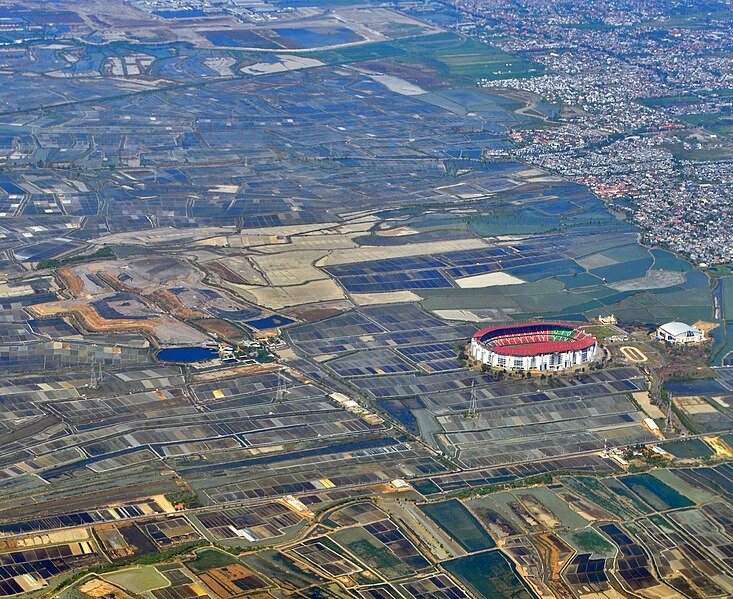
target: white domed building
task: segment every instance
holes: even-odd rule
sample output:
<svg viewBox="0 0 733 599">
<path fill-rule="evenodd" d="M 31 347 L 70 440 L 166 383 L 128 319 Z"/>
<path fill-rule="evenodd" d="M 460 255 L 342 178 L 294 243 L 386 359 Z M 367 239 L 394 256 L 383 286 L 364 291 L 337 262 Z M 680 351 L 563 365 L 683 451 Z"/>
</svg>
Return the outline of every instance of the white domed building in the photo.
<svg viewBox="0 0 733 599">
<path fill-rule="evenodd" d="M 656 336 L 658 340 L 677 345 L 695 344 L 700 343 L 705 340 L 705 336 L 704 331 L 681 322 L 672 321 L 662 325 L 656 330 Z"/>
</svg>

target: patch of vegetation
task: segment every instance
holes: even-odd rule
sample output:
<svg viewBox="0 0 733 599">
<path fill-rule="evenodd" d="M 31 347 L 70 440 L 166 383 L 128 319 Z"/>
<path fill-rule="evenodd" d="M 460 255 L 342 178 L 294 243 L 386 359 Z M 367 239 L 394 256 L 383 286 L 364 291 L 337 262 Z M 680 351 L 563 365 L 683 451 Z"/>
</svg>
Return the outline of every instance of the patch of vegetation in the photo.
<svg viewBox="0 0 733 599">
<path fill-rule="evenodd" d="M 587 528 L 585 529 L 568 533 L 567 538 L 580 552 L 590 553 L 597 557 L 613 557 L 615 554 L 615 547 L 593 528 Z"/>
<path fill-rule="evenodd" d="M 209 548 L 197 552 L 195 559 L 185 562 L 185 565 L 195 573 L 201 573 L 216 568 L 224 567 L 238 563 L 238 560 L 230 555 L 217 549 Z"/>
<path fill-rule="evenodd" d="M 612 326 L 602 325 L 595 326 L 587 326 L 582 328 L 595 337 L 600 341 L 604 341 L 610 337 L 617 336 L 623 334 L 618 329 Z"/>
<path fill-rule="evenodd" d="M 722 160 L 733 158 L 733 148 L 728 146 L 723 147 L 718 144 L 714 145 L 692 144 L 673 143 L 664 145 L 677 159 L 700 162 Z M 720 136 L 726 133 L 717 132 Z"/>
<path fill-rule="evenodd" d="M 262 363 L 269 363 L 274 362 L 275 359 L 273 355 L 269 353 L 265 348 L 259 348 L 257 352 L 256 358 L 255 358 L 257 362 Z"/>
<path fill-rule="evenodd" d="M 372 60 L 390 59 L 402 65 L 420 65 L 429 67 L 457 83 L 474 83 L 478 79 L 500 79 L 518 77 L 536 76 L 543 72 L 543 66 L 520 57 L 509 54 L 495 47 L 472 38 L 465 38 L 457 34 L 447 32 L 438 34 L 411 37 L 389 42 L 382 42 L 367 44 L 331 51 L 309 53 L 308 56 L 329 64 L 340 64 Z"/>
<path fill-rule="evenodd" d="M 475 595 L 489 599 L 504 599 L 508 598 L 523 599 L 529 599 L 535 595 L 528 591 L 513 565 L 501 551 L 486 551 L 443 562 L 443 567 L 474 590 Z"/>
<path fill-rule="evenodd" d="M 633 515 L 618 499 L 618 495 L 611 495 L 608 489 L 597 479 L 586 473 L 582 475 L 564 479 L 563 484 L 581 496 L 589 500 L 609 512 L 624 520 Z"/>
<path fill-rule="evenodd" d="M 47 259 L 39 261 L 37 265 L 37 270 L 55 268 L 104 259 L 116 259 L 116 256 L 111 248 L 107 247 L 103 247 L 92 253 L 72 256 L 64 258 L 52 259 Z"/>
<path fill-rule="evenodd" d="M 714 266 L 708 267 L 703 269 L 705 272 L 715 277 L 720 277 L 729 276 L 733 275 L 733 264 L 720 264 Z"/>
<path fill-rule="evenodd" d="M 540 75 L 543 71 L 542 67 L 525 59 L 511 55 L 497 48 L 470 38 L 450 48 L 441 49 L 435 52 L 434 58 L 448 66 L 449 72 L 453 75 L 457 75 L 473 79 L 483 78 L 488 79 L 499 79 Z"/>
<path fill-rule="evenodd" d="M 583 473 L 568 471 L 557 471 L 552 473 L 546 473 L 512 481 L 502 484 L 492 484 L 468 488 L 448 493 L 441 497 L 441 499 L 453 498 L 462 499 L 467 499 L 472 497 L 486 495 L 505 490 L 521 489 L 539 485 L 544 486 L 552 484 L 556 478 L 581 474 L 592 477 L 593 473 L 583 472 Z"/>
<path fill-rule="evenodd" d="M 407 564 L 403 562 L 382 543 L 362 528 L 349 528 L 340 530 L 332 535 L 333 540 L 343 546 L 359 560 L 375 569 L 389 580 L 410 575 L 414 572 Z"/>
<path fill-rule="evenodd" d="M 363 562 L 371 565 L 379 571 L 386 572 L 388 577 L 392 578 L 409 574 L 410 572 L 398 558 L 393 555 L 385 548 L 376 546 L 365 539 L 352 542 L 348 545 L 348 549 L 358 558 Z"/>
<path fill-rule="evenodd" d="M 187 509 L 203 506 L 198 496 L 194 493 L 190 493 L 183 491 L 177 493 L 167 494 L 166 499 L 174 506 L 181 504 Z"/>
</svg>

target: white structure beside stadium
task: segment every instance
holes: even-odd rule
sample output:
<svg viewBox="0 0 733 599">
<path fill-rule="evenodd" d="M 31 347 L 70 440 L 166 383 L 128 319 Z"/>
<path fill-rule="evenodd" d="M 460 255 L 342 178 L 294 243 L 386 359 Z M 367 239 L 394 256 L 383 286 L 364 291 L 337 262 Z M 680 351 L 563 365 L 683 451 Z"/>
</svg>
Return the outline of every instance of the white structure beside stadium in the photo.
<svg viewBox="0 0 733 599">
<path fill-rule="evenodd" d="M 697 328 L 693 327 L 681 322 L 669 322 L 658 327 L 656 334 L 657 340 L 679 345 L 700 343 L 706 339 L 703 331 Z"/>
<path fill-rule="evenodd" d="M 597 357 L 598 347 L 596 339 L 591 335 L 567 323 L 548 322 L 528 323 L 492 327 L 478 331 L 472 338 L 469 352 L 472 358 L 482 364 L 509 371 L 560 371 L 580 368 L 594 361 Z"/>
</svg>

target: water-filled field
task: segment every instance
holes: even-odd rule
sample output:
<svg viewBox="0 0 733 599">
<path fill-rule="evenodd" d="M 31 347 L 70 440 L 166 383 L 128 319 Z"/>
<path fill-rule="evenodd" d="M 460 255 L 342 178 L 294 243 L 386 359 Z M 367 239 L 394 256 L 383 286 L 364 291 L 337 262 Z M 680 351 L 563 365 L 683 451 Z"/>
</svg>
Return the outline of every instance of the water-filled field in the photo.
<svg viewBox="0 0 733 599">
<path fill-rule="evenodd" d="M 637 495 L 652 506 L 655 510 L 664 510 L 690 506 L 694 505 L 692 501 L 668 485 L 648 474 L 623 476 L 619 480 Z"/>
<path fill-rule="evenodd" d="M 514 599 L 530 599 L 535 596 L 530 592 L 517 575 L 514 567 L 501 551 L 496 550 L 475 554 L 442 563 L 446 570 L 471 587 L 477 595 L 486 599 L 505 599 L 510 597 Z"/>
<path fill-rule="evenodd" d="M 493 540 L 481 526 L 474 516 L 456 499 L 443 502 L 421 505 L 420 509 L 438 524 L 444 530 L 449 534 L 465 549 L 470 552 L 492 548 L 496 546 Z"/>
<path fill-rule="evenodd" d="M 713 450 L 701 439 L 692 439 L 688 440 L 665 444 L 663 449 L 676 457 L 685 459 L 694 458 L 710 457 L 714 454 Z"/>
<path fill-rule="evenodd" d="M 714 379 L 696 379 L 694 380 L 675 380 L 665 382 L 664 386 L 666 390 L 675 395 L 679 395 L 683 396 L 690 395 L 700 395 L 719 394 L 726 393 L 726 389 L 718 382 Z"/>
</svg>

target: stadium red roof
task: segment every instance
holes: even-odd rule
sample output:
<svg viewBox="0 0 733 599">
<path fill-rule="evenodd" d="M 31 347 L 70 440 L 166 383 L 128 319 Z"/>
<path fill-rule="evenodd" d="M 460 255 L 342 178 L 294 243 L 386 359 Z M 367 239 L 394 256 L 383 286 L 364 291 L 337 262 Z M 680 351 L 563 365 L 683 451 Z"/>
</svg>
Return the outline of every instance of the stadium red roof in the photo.
<svg viewBox="0 0 733 599">
<path fill-rule="evenodd" d="M 578 329 L 573 324 L 557 322 L 539 322 L 535 323 L 496 326 L 483 329 L 474 334 L 474 338 L 497 354 L 509 356 L 527 356 L 568 351 L 578 351 L 589 348 L 596 343 L 596 338 Z M 566 340 L 552 340 L 552 330 L 559 331 L 572 331 L 573 338 Z"/>
</svg>

